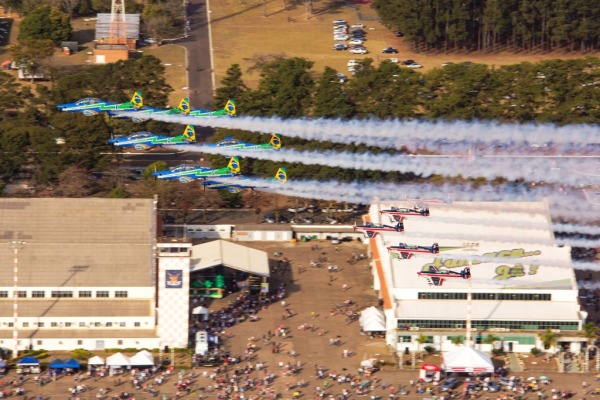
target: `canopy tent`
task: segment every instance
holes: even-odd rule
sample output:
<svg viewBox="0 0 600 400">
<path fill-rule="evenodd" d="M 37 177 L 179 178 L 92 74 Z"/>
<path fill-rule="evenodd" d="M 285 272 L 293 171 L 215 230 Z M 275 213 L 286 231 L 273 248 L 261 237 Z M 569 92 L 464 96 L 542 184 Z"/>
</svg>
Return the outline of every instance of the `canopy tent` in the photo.
<svg viewBox="0 0 600 400">
<path fill-rule="evenodd" d="M 70 359 L 64 362 L 64 368 L 77 369 L 81 368 L 80 367 L 80 363 L 76 360 L 72 358 L 70 358 Z"/>
<path fill-rule="evenodd" d="M 110 367 L 130 366 L 130 359 L 126 356 L 121 353 L 115 353 L 107 358 L 106 361 L 106 365 Z"/>
<path fill-rule="evenodd" d="M 101 357 L 98 356 L 94 356 L 88 360 L 88 365 L 103 365 L 105 364 L 105 360 Z"/>
<path fill-rule="evenodd" d="M 206 322 L 209 318 L 209 311 L 206 307 L 200 306 L 193 308 L 192 314 L 195 315 L 202 316 L 202 320 Z"/>
<path fill-rule="evenodd" d="M 153 357 L 150 352 L 141 351 L 136 354 L 129 359 L 131 367 L 132 366 L 154 366 L 154 361 Z"/>
<path fill-rule="evenodd" d="M 63 369 L 65 368 L 64 364 L 65 364 L 63 360 L 59 359 L 54 359 L 56 360 L 51 361 L 49 365 L 49 368 L 54 369 Z"/>
<path fill-rule="evenodd" d="M 466 346 L 454 351 L 444 353 L 443 360 L 443 368 L 448 372 L 465 372 L 488 373 L 493 373 L 494 369 L 491 357 L 482 352 L 471 347 Z"/>
<path fill-rule="evenodd" d="M 39 365 L 39 361 L 37 358 L 29 356 L 27 356 L 18 361 L 17 365 L 22 366 L 37 366 Z"/>
<path fill-rule="evenodd" d="M 382 311 L 373 306 L 362 311 L 359 320 L 360 325 L 362 330 L 366 332 L 381 331 L 386 331 L 385 317 Z"/>
</svg>

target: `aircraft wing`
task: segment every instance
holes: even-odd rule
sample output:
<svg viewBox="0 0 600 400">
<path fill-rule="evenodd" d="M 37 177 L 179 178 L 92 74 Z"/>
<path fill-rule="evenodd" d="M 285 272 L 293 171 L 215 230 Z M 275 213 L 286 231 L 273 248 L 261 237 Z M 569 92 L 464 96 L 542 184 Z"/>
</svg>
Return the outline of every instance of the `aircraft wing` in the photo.
<svg viewBox="0 0 600 400">
<path fill-rule="evenodd" d="M 442 286 L 444 281 L 444 279 L 443 278 L 435 277 L 428 277 L 429 282 L 430 280 L 430 285 L 438 286 Z"/>
</svg>

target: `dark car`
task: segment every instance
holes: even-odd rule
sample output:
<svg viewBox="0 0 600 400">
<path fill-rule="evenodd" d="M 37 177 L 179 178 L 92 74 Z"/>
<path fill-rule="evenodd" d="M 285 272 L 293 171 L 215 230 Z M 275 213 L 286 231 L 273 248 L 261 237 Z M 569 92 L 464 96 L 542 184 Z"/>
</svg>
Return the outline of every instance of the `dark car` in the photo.
<svg viewBox="0 0 600 400">
<path fill-rule="evenodd" d="M 396 37 L 403 37 L 404 35 L 404 33 L 400 31 L 396 31 L 395 34 Z"/>
<path fill-rule="evenodd" d="M 398 50 L 392 47 L 387 47 L 382 50 L 382 53 L 389 54 L 393 54 L 398 53 Z"/>
<path fill-rule="evenodd" d="M 441 391 L 447 391 L 455 389 L 459 385 L 459 381 L 455 378 L 447 378 L 440 387 Z"/>
<path fill-rule="evenodd" d="M 353 34 L 358 34 L 363 35 L 365 34 L 365 30 L 364 32 L 363 30 L 359 28 L 354 28 L 356 29 L 352 29 L 351 32 Z"/>
<path fill-rule="evenodd" d="M 402 62 L 402 65 L 411 65 L 417 63 L 413 60 L 409 59 L 410 60 L 406 60 Z"/>
</svg>

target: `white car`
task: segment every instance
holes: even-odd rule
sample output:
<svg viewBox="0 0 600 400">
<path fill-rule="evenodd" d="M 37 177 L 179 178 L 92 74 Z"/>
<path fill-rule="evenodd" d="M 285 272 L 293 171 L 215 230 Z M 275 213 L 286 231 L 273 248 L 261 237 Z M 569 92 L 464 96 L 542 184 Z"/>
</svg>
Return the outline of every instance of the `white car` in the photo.
<svg viewBox="0 0 600 400">
<path fill-rule="evenodd" d="M 422 68 L 423 66 L 417 63 L 412 63 L 414 64 L 410 64 L 405 67 L 409 68 L 414 69 Z"/>
<path fill-rule="evenodd" d="M 338 20 L 333 20 L 333 25 L 345 25 L 348 23 L 344 20 L 342 19 L 336 19 Z"/>
<path fill-rule="evenodd" d="M 365 25 L 361 23 L 354 23 L 356 24 L 352 24 L 351 27 L 352 28 L 364 29 L 365 27 Z"/>
<path fill-rule="evenodd" d="M 357 60 L 352 59 L 347 62 L 347 66 L 358 65 L 361 63 Z M 326 212 L 328 211 L 324 211 L 322 212 Z"/>
<path fill-rule="evenodd" d="M 336 41 L 345 41 L 349 39 L 349 36 L 347 35 L 334 35 L 333 39 Z"/>
<path fill-rule="evenodd" d="M 352 48 L 348 51 L 352 54 L 367 54 L 368 52 L 366 48 L 358 48 L 354 47 L 356 48 Z"/>
<path fill-rule="evenodd" d="M 362 45 L 364 43 L 363 40 L 359 39 L 351 39 L 349 43 L 351 45 Z"/>
<path fill-rule="evenodd" d="M 400 61 L 396 58 L 389 58 L 388 60 L 393 63 L 398 64 L 399 62 Z"/>
</svg>

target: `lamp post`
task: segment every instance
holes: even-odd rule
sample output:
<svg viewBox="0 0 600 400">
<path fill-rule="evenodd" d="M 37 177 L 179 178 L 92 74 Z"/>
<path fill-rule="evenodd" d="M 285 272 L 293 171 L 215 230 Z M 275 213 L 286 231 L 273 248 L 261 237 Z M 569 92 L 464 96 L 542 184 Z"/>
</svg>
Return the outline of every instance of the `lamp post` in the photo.
<svg viewBox="0 0 600 400">
<path fill-rule="evenodd" d="M 14 240 L 9 242 L 9 246 L 13 249 L 13 264 L 14 268 L 13 273 L 13 339 L 13 358 L 18 357 L 18 293 L 18 255 L 19 251 L 24 247 L 25 243 L 24 241 Z"/>
</svg>

